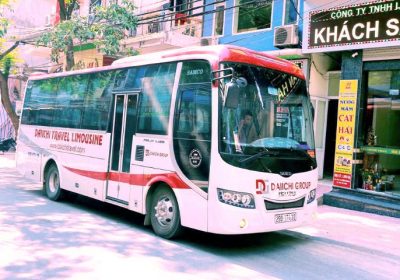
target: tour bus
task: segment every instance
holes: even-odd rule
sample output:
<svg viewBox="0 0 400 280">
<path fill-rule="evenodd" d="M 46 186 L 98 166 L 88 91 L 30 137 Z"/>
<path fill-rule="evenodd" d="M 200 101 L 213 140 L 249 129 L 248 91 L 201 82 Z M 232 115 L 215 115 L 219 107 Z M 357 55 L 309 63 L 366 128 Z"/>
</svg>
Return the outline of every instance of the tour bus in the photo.
<svg viewBox="0 0 400 280">
<path fill-rule="evenodd" d="M 42 183 L 44 192 L 50 200 L 61 200 L 67 192 L 72 192 L 144 214 L 144 225 L 151 225 L 155 234 L 165 238 L 174 238 L 185 228 L 220 234 L 248 234 L 288 229 L 312 221 L 316 210 L 317 169 L 313 131 L 313 111 L 302 71 L 292 63 L 266 54 L 234 46 L 214 46 L 185 48 L 119 59 L 110 66 L 31 77 L 27 84 L 17 147 L 17 167 L 25 176 Z"/>
</svg>

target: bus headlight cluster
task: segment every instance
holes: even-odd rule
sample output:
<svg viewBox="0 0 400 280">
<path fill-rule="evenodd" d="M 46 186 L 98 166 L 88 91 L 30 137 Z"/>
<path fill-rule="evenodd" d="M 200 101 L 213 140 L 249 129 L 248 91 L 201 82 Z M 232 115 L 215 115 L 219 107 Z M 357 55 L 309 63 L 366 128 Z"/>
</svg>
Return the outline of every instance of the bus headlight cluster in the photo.
<svg viewBox="0 0 400 280">
<path fill-rule="evenodd" d="M 309 194 L 308 193 L 307 204 L 308 204 L 314 201 L 316 197 L 316 189 L 312 189 L 314 190 L 311 190 Z"/>
<path fill-rule="evenodd" d="M 244 208 L 254 209 L 255 205 L 254 198 L 252 194 L 233 191 L 218 188 L 217 190 L 218 196 L 219 201 L 233 206 Z"/>
</svg>

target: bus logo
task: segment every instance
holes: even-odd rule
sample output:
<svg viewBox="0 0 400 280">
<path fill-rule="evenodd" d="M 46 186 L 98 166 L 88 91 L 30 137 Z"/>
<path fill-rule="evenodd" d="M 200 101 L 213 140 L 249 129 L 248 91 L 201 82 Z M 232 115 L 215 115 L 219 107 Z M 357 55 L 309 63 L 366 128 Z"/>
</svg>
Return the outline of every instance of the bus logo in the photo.
<svg viewBox="0 0 400 280">
<path fill-rule="evenodd" d="M 193 149 L 189 154 L 189 164 L 194 168 L 198 168 L 200 165 L 202 161 L 202 157 L 201 152 L 197 149 Z"/>
<path fill-rule="evenodd" d="M 256 182 L 256 194 L 261 194 L 268 193 L 268 182 L 267 180 L 257 179 Z"/>
</svg>

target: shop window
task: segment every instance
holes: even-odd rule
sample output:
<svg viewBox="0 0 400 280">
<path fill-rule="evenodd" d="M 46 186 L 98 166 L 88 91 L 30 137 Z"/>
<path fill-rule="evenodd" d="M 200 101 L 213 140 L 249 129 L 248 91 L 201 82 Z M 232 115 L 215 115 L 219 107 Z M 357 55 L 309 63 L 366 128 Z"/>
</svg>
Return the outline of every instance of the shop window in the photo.
<svg viewBox="0 0 400 280">
<path fill-rule="evenodd" d="M 234 27 L 234 32 L 239 33 L 253 31 L 271 28 L 272 2 L 272 0 L 256 0 L 258 1 L 250 0 L 238 0 L 235 2 Z"/>
<path fill-rule="evenodd" d="M 297 22 L 298 13 L 298 0 L 285 0 L 285 4 L 284 21 L 284 25 L 286 25 L 293 24 Z"/>
<path fill-rule="evenodd" d="M 365 153 L 363 171 L 362 169 L 363 183 L 363 187 L 370 190 L 383 191 L 388 191 L 400 194 L 400 133 L 396 132 L 400 125 L 400 70 L 394 70 L 390 71 L 368 71 L 368 79 L 365 121 L 365 145 L 362 149 Z"/>
</svg>

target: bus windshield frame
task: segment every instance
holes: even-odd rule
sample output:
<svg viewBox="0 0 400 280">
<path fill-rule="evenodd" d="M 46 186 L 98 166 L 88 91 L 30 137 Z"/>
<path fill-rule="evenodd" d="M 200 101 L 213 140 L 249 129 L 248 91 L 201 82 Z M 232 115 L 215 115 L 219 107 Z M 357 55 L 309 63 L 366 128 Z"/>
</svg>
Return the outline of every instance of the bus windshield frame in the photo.
<svg viewBox="0 0 400 280">
<path fill-rule="evenodd" d="M 289 175 L 312 170 L 316 168 L 315 149 L 313 133 L 313 117 L 312 106 L 307 91 L 305 81 L 296 76 L 283 72 L 257 66 L 237 63 L 222 63 L 220 68 L 232 71 L 232 76 L 223 80 L 219 90 L 219 152 L 223 160 L 232 165 L 249 170 Z M 234 81 L 235 90 L 234 97 L 227 97 L 228 85 Z"/>
</svg>

